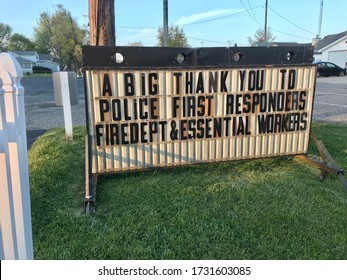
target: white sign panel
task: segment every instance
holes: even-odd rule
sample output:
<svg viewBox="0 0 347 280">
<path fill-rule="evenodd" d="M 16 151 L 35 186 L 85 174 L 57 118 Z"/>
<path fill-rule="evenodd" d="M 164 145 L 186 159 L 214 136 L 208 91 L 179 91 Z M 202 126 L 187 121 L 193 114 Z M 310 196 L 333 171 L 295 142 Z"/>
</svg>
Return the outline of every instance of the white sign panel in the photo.
<svg viewBox="0 0 347 280">
<path fill-rule="evenodd" d="M 209 162 L 225 161 L 307 153 L 311 123 L 316 71 L 314 65 L 295 65 L 265 66 L 223 68 L 209 67 L 189 69 L 173 69 L 161 68 L 145 70 L 139 69 L 101 69 L 87 70 L 85 74 L 89 118 L 88 123 L 92 144 L 92 173 L 102 173 Z"/>
</svg>

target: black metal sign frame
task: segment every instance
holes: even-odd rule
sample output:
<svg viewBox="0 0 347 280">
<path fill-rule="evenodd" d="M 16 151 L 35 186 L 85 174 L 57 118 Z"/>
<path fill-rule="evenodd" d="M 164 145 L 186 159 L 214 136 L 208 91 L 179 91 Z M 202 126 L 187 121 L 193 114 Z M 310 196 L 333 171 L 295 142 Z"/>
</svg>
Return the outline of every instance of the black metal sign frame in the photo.
<svg viewBox="0 0 347 280">
<path fill-rule="evenodd" d="M 145 71 L 194 71 L 199 70 L 204 71 L 210 69 L 267 69 L 279 67 L 305 67 L 314 70 L 313 74 L 315 74 L 315 66 L 312 65 L 313 55 L 313 46 L 304 44 L 285 47 L 242 47 L 220 48 L 168 48 L 146 47 L 101 47 L 83 46 L 83 53 L 85 92 L 86 119 L 87 125 L 86 148 L 86 188 L 85 197 L 86 213 L 92 213 L 95 202 L 98 172 L 93 172 L 92 154 L 95 153 L 95 141 L 91 124 L 93 123 L 92 116 L 93 105 L 89 96 L 94 89 L 90 85 L 90 81 L 87 81 L 86 73 L 92 71 L 114 71 L 111 73 L 117 73 L 117 71 L 134 71 L 138 70 Z M 308 119 L 307 129 L 310 129 L 312 118 L 312 107 L 309 112 L 311 115 Z M 311 100 L 313 104 L 313 95 Z"/>
<path fill-rule="evenodd" d="M 234 47 L 224 48 L 220 47 L 212 48 L 172 48 L 150 47 L 122 47 L 88 46 L 83 46 L 83 64 L 86 69 L 90 69 L 111 68 L 116 69 L 133 68 L 172 68 L 213 67 L 217 68 L 228 67 L 255 66 L 270 65 L 280 65 L 311 64 L 313 60 L 313 47 L 309 44 L 304 44 L 285 47 Z M 119 54 L 124 58 L 121 62 L 117 55 Z"/>
</svg>

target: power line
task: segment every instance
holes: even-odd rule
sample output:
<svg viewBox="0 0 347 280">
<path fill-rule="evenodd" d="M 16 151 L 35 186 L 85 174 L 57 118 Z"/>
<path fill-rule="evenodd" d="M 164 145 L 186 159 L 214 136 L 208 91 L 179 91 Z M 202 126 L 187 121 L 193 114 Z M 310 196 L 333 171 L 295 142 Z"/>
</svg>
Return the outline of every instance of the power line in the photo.
<svg viewBox="0 0 347 280">
<path fill-rule="evenodd" d="M 258 25 L 263 26 L 263 25 L 258 22 L 254 15 L 253 10 L 263 6 L 264 5 L 259 5 L 252 8 L 250 5 L 249 0 L 248 1 L 250 8 L 247 8 L 242 1 L 243 0 L 239 0 L 244 8 L 244 10 L 231 14 L 210 19 L 200 21 L 186 24 L 178 25 L 182 27 L 186 26 L 199 24 L 218 20 L 233 16 L 242 13 L 247 12 L 249 15 Z M 147 26 L 127 26 L 117 25 L 116 28 L 133 29 L 156 29 L 159 27 Z M 314 33 L 299 26 L 294 23 L 288 19 L 281 15 L 272 8 L 268 6 L 272 11 L 296 27 L 302 30 L 315 35 Z M 208 42 L 216 44 L 226 45 L 227 43 L 225 42 L 209 40 L 188 36 L 186 37 L 188 38 L 201 41 L 202 42 Z M 299 36 L 285 32 L 272 28 L 274 31 L 294 37 L 303 39 L 308 40 L 310 40 L 310 38 Z M 139 36 L 143 37 L 156 37 L 156 35 L 146 35 L 142 34 Z M 138 34 L 130 35 L 132 34 L 117 35 L 120 36 L 138 36 L 140 35 Z M 253 15 L 249 12 L 252 11 Z"/>
<path fill-rule="evenodd" d="M 146 37 L 151 38 L 156 37 L 156 35 L 152 35 L 138 34 L 119 34 L 118 32 L 117 37 Z"/>
<path fill-rule="evenodd" d="M 289 33 L 274 29 L 275 28 L 270 28 L 273 30 L 280 33 L 285 34 L 290 36 L 299 38 L 309 40 L 310 40 L 312 39 L 300 36 L 294 35 Z"/>
<path fill-rule="evenodd" d="M 244 5 L 245 10 L 244 10 L 227 15 L 214 18 L 200 21 L 196 22 L 178 25 L 179 26 L 184 27 L 182 26 L 186 26 L 204 23 L 218 20 L 229 17 L 234 16 L 241 13 L 248 12 L 255 9 L 262 7 L 264 5 L 260 5 L 247 9 Z M 147 26 L 126 26 L 119 25 L 115 26 L 118 28 L 133 29 L 155 29 L 159 27 Z"/>
<path fill-rule="evenodd" d="M 188 38 L 201 41 L 206 42 L 214 43 L 220 45 L 220 44 L 223 45 L 227 45 L 227 42 L 216 41 L 203 39 L 201 38 L 192 37 L 188 36 Z"/>
<path fill-rule="evenodd" d="M 246 9 L 242 11 L 236 12 L 232 14 L 219 17 L 214 18 L 212 19 L 204 20 L 196 22 L 186 24 L 178 25 L 181 26 L 186 26 L 198 24 L 203 23 L 209 22 L 213 21 L 218 20 L 229 17 L 242 13 L 245 13 L 243 12 L 251 10 L 256 9 L 263 6 L 264 5 L 259 5 L 250 9 Z"/>
<path fill-rule="evenodd" d="M 135 26 L 126 26 L 116 25 L 117 28 L 132 29 L 156 29 L 159 27 L 147 27 L 141 26 L 143 27 Z"/>
<path fill-rule="evenodd" d="M 315 35 L 316 35 L 316 34 L 310 31 L 299 26 L 290 20 L 283 16 L 277 12 L 272 8 L 269 6 L 268 6 L 273 12 L 279 16 L 284 19 L 288 22 L 292 24 L 294 26 L 302 30 L 312 34 Z"/>
<path fill-rule="evenodd" d="M 244 8 L 247 12 L 250 17 L 259 25 L 261 25 L 255 17 L 253 12 L 250 6 L 250 10 L 252 11 L 252 15 L 250 12 L 246 7 L 242 1 L 243 0 L 240 0 L 240 2 Z M 249 0 L 248 0 L 248 4 L 250 5 Z"/>
<path fill-rule="evenodd" d="M 118 32 L 117 37 L 128 37 L 147 38 L 155 38 L 156 36 L 155 34 L 151 35 L 143 34 L 119 34 Z M 228 42 L 216 41 L 200 38 L 195 37 L 187 36 L 187 38 L 204 42 L 207 42 L 219 45 L 226 45 L 231 44 Z M 308 38 L 292 34 L 275 29 L 272 28 L 272 30 L 276 31 L 276 32 L 288 35 L 294 37 L 307 40 L 310 40 L 310 38 Z"/>
<path fill-rule="evenodd" d="M 249 7 L 251 8 L 250 2 L 251 1 L 247 0 Z M 251 10 L 251 12 L 254 18 L 255 18 L 255 13 L 254 15 L 253 10 Z"/>
<path fill-rule="evenodd" d="M 187 36 L 187 38 L 199 41 L 200 42 L 213 43 L 219 45 L 228 45 L 228 42 L 217 41 L 211 40 L 200 38 L 195 37 Z M 142 37 L 146 37 L 153 38 L 157 36 L 155 34 L 151 35 L 147 35 L 143 34 L 139 35 L 140 34 L 117 34 L 118 37 L 136 37 L 134 36 Z"/>
</svg>

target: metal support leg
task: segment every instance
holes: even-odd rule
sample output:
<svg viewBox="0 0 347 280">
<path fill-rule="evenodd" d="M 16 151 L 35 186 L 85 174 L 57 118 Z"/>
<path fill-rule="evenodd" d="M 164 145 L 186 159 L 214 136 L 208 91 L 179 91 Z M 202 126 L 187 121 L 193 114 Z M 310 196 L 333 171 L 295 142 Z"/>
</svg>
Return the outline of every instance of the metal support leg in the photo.
<svg viewBox="0 0 347 280">
<path fill-rule="evenodd" d="M 347 181 L 345 177 L 344 176 L 344 172 L 337 165 L 321 140 L 318 140 L 318 139 L 313 131 L 311 130 L 310 134 L 320 154 L 324 161 L 324 162 L 318 160 L 312 157 L 310 157 L 306 155 L 301 155 L 297 157 L 301 159 L 302 159 L 318 167 L 322 172 L 320 176 L 320 180 L 323 182 L 328 172 L 329 173 L 335 175 L 337 175 L 339 179 L 346 188 L 347 186 Z"/>
<path fill-rule="evenodd" d="M 94 213 L 94 208 L 96 200 L 96 191 L 98 175 L 92 173 L 92 161 L 91 157 L 90 144 L 89 137 L 90 136 L 86 135 L 85 140 L 85 170 L 86 174 L 85 175 L 86 180 L 85 189 L 85 212 L 89 215 L 93 213 Z"/>
</svg>

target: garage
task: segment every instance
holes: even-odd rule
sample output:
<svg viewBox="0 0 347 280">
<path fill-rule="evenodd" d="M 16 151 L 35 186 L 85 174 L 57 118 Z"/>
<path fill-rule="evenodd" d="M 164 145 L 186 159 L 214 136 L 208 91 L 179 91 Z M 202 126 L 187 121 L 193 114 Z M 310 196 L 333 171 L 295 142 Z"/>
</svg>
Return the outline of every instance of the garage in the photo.
<svg viewBox="0 0 347 280">
<path fill-rule="evenodd" d="M 336 34 L 327 35 L 322 39 L 317 42 L 314 46 L 314 57 L 316 61 L 328 61 L 334 63 L 339 66 L 343 68 L 347 67 L 346 62 L 347 64 L 347 31 L 346 31 Z"/>
<path fill-rule="evenodd" d="M 328 57 L 328 61 L 336 64 L 341 67 L 347 67 L 347 50 L 338 50 L 334 51 L 329 51 Z"/>
</svg>

